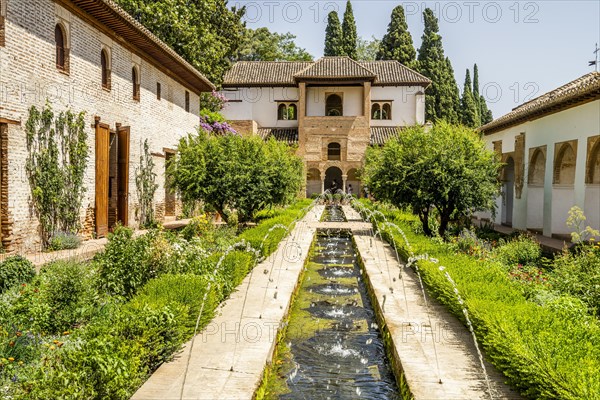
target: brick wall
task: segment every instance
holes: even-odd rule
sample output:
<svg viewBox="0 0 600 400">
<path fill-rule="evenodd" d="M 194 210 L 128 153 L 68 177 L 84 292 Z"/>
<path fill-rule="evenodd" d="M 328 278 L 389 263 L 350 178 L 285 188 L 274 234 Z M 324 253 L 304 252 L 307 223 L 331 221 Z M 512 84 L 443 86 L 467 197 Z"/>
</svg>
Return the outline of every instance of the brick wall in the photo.
<svg viewBox="0 0 600 400">
<path fill-rule="evenodd" d="M 5 27 L 5 47 L 0 47 L 0 118 L 19 121 L 20 125 L 9 124 L 7 131 L 7 153 L 3 153 L 8 163 L 8 218 L 12 220 L 12 230 L 10 243 L 1 240 L 14 251 L 33 251 L 39 247 L 38 224 L 30 204 L 30 190 L 24 167 L 27 155 L 24 129 L 30 106 L 43 107 L 47 99 L 57 113 L 68 108 L 75 112 L 85 111 L 91 154 L 85 178 L 86 191 L 81 213 L 84 230 L 89 236 L 93 230 L 95 196 L 94 117 L 98 116 L 114 130 L 117 123 L 131 127 L 129 171 L 129 223 L 136 227 L 135 213 L 137 198 L 135 183 L 135 172 L 139 162 L 141 142 L 148 137 L 151 152 L 162 153 L 163 148 L 175 148 L 179 138 L 194 130 L 198 124 L 199 97 L 191 90 L 169 77 L 148 60 L 130 52 L 119 40 L 101 32 L 95 27 L 49 0 L 8 0 Z M 67 42 L 70 48 L 69 74 L 59 71 L 55 65 L 54 29 L 58 21 L 67 27 Z M 101 82 L 100 53 L 103 46 L 111 50 L 111 91 L 102 89 Z M 164 158 L 155 157 L 158 188 L 155 199 L 157 205 L 164 203 Z M 131 71 L 134 64 L 140 68 L 140 101 L 133 100 Z M 185 90 L 190 92 L 190 112 L 185 111 Z M 156 82 L 162 84 L 162 100 L 156 100 Z"/>
</svg>

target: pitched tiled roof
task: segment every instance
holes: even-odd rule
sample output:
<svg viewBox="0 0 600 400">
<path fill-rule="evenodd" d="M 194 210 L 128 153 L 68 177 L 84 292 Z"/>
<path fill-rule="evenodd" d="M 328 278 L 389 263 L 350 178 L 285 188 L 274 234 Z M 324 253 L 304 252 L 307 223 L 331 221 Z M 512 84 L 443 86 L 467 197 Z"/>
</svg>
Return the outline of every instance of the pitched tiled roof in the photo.
<svg viewBox="0 0 600 400">
<path fill-rule="evenodd" d="M 378 127 L 370 127 L 370 145 L 377 145 L 381 146 L 391 139 L 399 137 L 399 133 L 402 128 L 393 126 L 382 126 Z"/>
<path fill-rule="evenodd" d="M 276 86 L 297 86 L 297 80 L 373 80 L 375 85 L 401 85 L 414 84 L 426 87 L 430 82 L 427 78 L 396 61 L 381 61 L 359 62 L 353 60 L 348 57 L 324 57 L 314 62 L 294 62 L 244 61 L 236 63 L 225 75 L 223 85 L 225 87 Z"/>
<path fill-rule="evenodd" d="M 480 130 L 487 134 L 531 120 L 539 118 L 591 100 L 600 99 L 600 72 L 591 72 L 558 88 L 538 97 L 515 108 L 510 112 L 481 127 Z"/>
<path fill-rule="evenodd" d="M 428 78 L 394 60 L 382 60 L 378 61 L 365 61 L 361 62 L 361 65 L 374 72 L 377 76 L 374 85 L 387 85 L 401 83 L 411 83 L 427 85 L 431 82 Z"/>
<path fill-rule="evenodd" d="M 223 87 L 242 86 L 296 86 L 294 75 L 312 64 L 312 62 L 268 61 L 242 61 L 234 64 L 230 70 L 224 75 Z"/>
<path fill-rule="evenodd" d="M 271 137 L 274 137 L 277 141 L 282 141 L 290 145 L 298 143 L 298 128 L 258 128 L 257 133 L 263 140 L 267 140 Z"/>
<path fill-rule="evenodd" d="M 214 89 L 214 85 L 195 68 L 186 61 L 167 45 L 120 7 L 113 0 L 70 0 L 73 4 L 115 33 L 118 37 L 127 38 L 127 42 L 135 46 L 150 56 L 158 65 L 163 66 L 172 72 L 178 77 L 180 81 L 193 88 L 195 92 L 210 91 Z"/>
<path fill-rule="evenodd" d="M 341 57 L 323 57 L 318 60 L 294 75 L 296 79 L 305 79 L 318 80 L 335 78 L 336 79 L 373 79 L 376 77 L 375 73 L 349 57 L 345 56 Z"/>
</svg>

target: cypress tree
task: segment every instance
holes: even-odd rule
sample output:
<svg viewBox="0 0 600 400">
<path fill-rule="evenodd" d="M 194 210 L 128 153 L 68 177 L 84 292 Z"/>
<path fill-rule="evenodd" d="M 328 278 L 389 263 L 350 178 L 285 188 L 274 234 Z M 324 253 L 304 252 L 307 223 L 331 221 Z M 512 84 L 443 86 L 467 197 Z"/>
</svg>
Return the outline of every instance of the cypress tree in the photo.
<svg viewBox="0 0 600 400">
<path fill-rule="evenodd" d="M 483 125 L 492 121 L 493 117 L 491 112 L 488 108 L 485 98 L 480 94 L 479 89 L 479 85 L 478 68 L 476 63 L 474 66 L 473 89 L 473 96 L 477 104 L 480 118 L 480 124 Z"/>
<path fill-rule="evenodd" d="M 438 22 L 431 9 L 426 8 L 423 14 L 424 20 L 424 32 L 422 38 L 422 43 L 418 53 L 418 65 L 419 71 L 433 82 L 426 91 L 426 119 L 434 122 L 438 120 L 445 119 L 447 122 L 454 123 L 458 122 L 459 99 L 459 94 L 458 89 L 450 61 L 444 56 L 444 52 L 442 44 L 442 38 L 439 34 Z"/>
<path fill-rule="evenodd" d="M 342 42 L 342 29 L 337 12 L 331 11 L 328 15 L 328 23 L 326 28 L 325 43 L 324 56 L 338 56 L 343 55 Z"/>
<path fill-rule="evenodd" d="M 383 36 L 377 58 L 379 60 L 395 60 L 409 67 L 413 67 L 415 63 L 416 51 L 413 45 L 413 40 L 408 28 L 403 7 L 400 5 L 393 9 L 391 16 L 391 20 L 388 26 L 387 33 Z"/>
<path fill-rule="evenodd" d="M 463 92 L 461 102 L 461 123 L 466 126 L 474 128 L 479 126 L 480 124 L 479 112 L 478 108 L 477 103 L 474 99 L 472 91 L 472 85 L 469 71 L 467 68 L 465 79 Z"/>
<path fill-rule="evenodd" d="M 353 59 L 357 59 L 357 32 L 355 20 L 353 15 L 353 11 L 352 6 L 350 0 L 348 0 L 346 6 L 343 19 L 342 28 L 342 38 L 343 54 L 348 56 Z"/>
<path fill-rule="evenodd" d="M 480 104 L 481 124 L 483 125 L 488 123 L 492 121 L 493 120 L 493 116 L 492 111 L 488 109 L 485 98 L 481 95 L 480 98 Z"/>
</svg>

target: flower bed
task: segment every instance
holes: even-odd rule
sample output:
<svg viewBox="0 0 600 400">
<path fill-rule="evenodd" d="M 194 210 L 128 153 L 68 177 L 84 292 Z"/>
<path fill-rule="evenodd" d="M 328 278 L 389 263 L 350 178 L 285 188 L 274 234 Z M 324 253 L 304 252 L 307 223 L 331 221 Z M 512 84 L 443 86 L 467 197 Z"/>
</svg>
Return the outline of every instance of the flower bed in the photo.
<svg viewBox="0 0 600 400">
<path fill-rule="evenodd" d="M 414 233 L 416 217 L 404 212 L 366 201 L 361 204 L 371 210 L 376 209 L 405 232 L 410 248 L 399 232 L 391 228 L 384 231 L 383 236 L 398 247 L 400 255 L 407 259 L 412 255 L 426 254 L 440 261 L 419 260 L 418 265 L 429 292 L 444 304 L 459 318 L 464 321 L 463 307 L 467 308 L 478 338 L 486 351 L 486 356 L 522 394 L 530 398 L 592 399 L 600 397 L 600 327 L 598 320 L 577 295 L 580 286 L 572 283 L 572 293 L 549 285 L 555 271 L 540 272 L 535 265 L 516 265 L 511 277 L 510 269 L 500 261 L 499 253 L 508 260 L 536 260 L 536 255 L 529 244 L 519 245 L 509 242 L 498 246 L 509 246 L 501 251 L 494 249 L 491 256 L 461 254 L 450 244 Z M 570 258 L 563 253 L 551 266 L 564 270 L 560 263 L 569 264 L 595 263 L 595 267 L 587 265 L 588 271 L 600 269 L 600 249 L 592 246 L 582 258 Z M 443 265 L 458 287 L 465 304 L 460 306 L 451 284 L 440 269 Z M 373 218 L 381 222 L 384 217 L 373 213 Z"/>
<path fill-rule="evenodd" d="M 0 398 L 61 399 L 101 398 L 120 399 L 129 398 L 134 392 L 159 365 L 169 359 L 193 333 L 201 308 L 200 330 L 211 320 L 217 307 L 243 279 L 256 262 L 254 254 L 259 250 L 265 235 L 274 225 L 283 224 L 292 229 L 293 222 L 305 214 L 310 201 L 300 201 L 286 209 L 276 209 L 269 218 L 236 237 L 201 230 L 189 240 L 169 232 L 154 231 L 133 240 L 130 229 L 120 228 L 110 235 L 107 247 L 89 264 L 64 262 L 45 265 L 40 274 L 27 283 L 12 284 L 0 297 Z M 261 252 L 265 256 L 271 253 L 285 235 L 285 230 L 274 229 L 265 242 Z M 227 247 L 243 239 L 255 248 L 252 252 L 236 250 L 228 252 L 216 273 L 214 267 Z"/>
</svg>

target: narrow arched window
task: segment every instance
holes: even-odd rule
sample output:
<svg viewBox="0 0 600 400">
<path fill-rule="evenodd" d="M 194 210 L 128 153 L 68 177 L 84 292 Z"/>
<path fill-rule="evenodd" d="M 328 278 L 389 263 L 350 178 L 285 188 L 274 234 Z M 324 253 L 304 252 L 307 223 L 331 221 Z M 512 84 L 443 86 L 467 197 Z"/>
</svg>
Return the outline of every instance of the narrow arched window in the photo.
<svg viewBox="0 0 600 400">
<path fill-rule="evenodd" d="M 106 50 L 104 48 L 101 52 L 101 70 L 102 88 L 110 90 L 110 73 L 109 58 Z"/>
<path fill-rule="evenodd" d="M 190 111 L 190 93 L 187 91 L 185 91 L 185 111 L 188 112 Z"/>
<path fill-rule="evenodd" d="M 132 92 L 133 100 L 139 101 L 140 99 L 140 83 L 138 72 L 136 67 L 132 67 L 132 86 L 133 90 Z"/>
<path fill-rule="evenodd" d="M 389 103 L 385 103 L 382 108 L 382 118 L 380 119 L 386 120 L 390 120 L 391 118 L 391 106 Z"/>
<path fill-rule="evenodd" d="M 325 115 L 328 116 L 343 116 L 343 104 L 341 96 L 337 94 L 331 94 L 327 96 L 326 102 L 326 106 Z"/>
<path fill-rule="evenodd" d="M 56 66 L 59 70 L 66 71 L 65 43 L 65 37 L 64 32 L 60 24 L 56 24 L 55 29 L 56 58 Z"/>
<path fill-rule="evenodd" d="M 374 119 L 381 119 L 381 111 L 380 106 L 378 103 L 374 103 L 372 106 L 371 114 L 371 118 Z"/>
<path fill-rule="evenodd" d="M 279 104 L 278 109 L 278 120 L 287 120 L 288 118 L 288 114 L 286 105 L 282 103 L 283 104 Z"/>
<path fill-rule="evenodd" d="M 296 120 L 297 118 L 297 106 L 294 104 L 290 104 L 288 108 L 287 115 L 288 113 L 288 120 Z"/>
<path fill-rule="evenodd" d="M 330 143 L 328 146 L 328 160 L 341 160 L 341 145 L 338 143 L 333 142 L 335 143 Z"/>
</svg>

